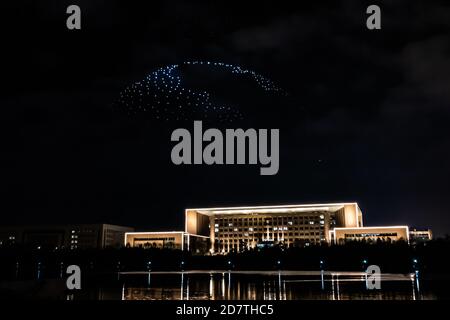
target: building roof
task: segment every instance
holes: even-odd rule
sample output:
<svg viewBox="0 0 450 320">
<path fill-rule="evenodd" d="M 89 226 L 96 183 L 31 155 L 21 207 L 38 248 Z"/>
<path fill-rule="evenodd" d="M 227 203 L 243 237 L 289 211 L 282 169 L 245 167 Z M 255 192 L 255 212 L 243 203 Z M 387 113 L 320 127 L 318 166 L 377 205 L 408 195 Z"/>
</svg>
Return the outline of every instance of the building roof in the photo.
<svg viewBox="0 0 450 320">
<path fill-rule="evenodd" d="M 186 211 L 195 211 L 202 214 L 210 216 L 214 215 L 223 214 L 244 214 L 267 213 L 278 213 L 301 212 L 324 211 L 329 211 L 334 212 L 342 208 L 346 205 L 355 205 L 359 208 L 358 204 L 355 202 L 344 202 L 340 203 L 334 203 L 312 204 L 286 205 L 253 206 L 229 207 L 203 208 L 196 208 L 186 209 Z"/>
</svg>

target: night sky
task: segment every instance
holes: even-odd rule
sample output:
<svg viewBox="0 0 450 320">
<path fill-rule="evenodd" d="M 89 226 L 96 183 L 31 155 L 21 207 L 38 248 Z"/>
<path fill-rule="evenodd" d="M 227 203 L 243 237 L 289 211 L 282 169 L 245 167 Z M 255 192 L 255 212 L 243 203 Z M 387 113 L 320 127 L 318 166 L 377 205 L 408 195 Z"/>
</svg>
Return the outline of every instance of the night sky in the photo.
<svg viewBox="0 0 450 320">
<path fill-rule="evenodd" d="M 184 208 L 234 205 L 293 204 L 342 201 L 358 201 L 367 226 L 405 224 L 410 226 L 429 227 L 439 236 L 450 232 L 450 213 L 448 207 L 450 172 L 450 5 L 442 1 L 284 1 L 196 1 L 190 4 L 172 1 L 18 1 L 2 3 L 1 33 L 3 82 L 0 101 L 5 141 L 2 154 L 7 163 L 2 175 L 1 224 L 38 223 L 89 223 L 100 222 L 128 225 L 147 230 L 183 230 Z M 160 68 L 187 61 L 209 61 L 237 65 L 265 77 L 284 90 L 287 95 L 264 91 L 248 78 L 234 78 L 214 70 L 181 70 L 189 86 L 212 91 L 217 103 L 227 103 L 240 118 L 231 123 L 227 117 L 219 118 L 206 109 L 183 118 L 157 119 L 152 112 L 126 113 L 120 105 L 120 92 Z M 280 128 L 280 170 L 276 176 L 259 176 L 259 166 L 174 166 L 170 159 L 170 134 L 175 128 L 184 127 L 192 131 L 193 120 L 203 120 L 206 127 Z M 365 26 L 367 5 L 377 3 L 382 9 L 382 30 L 369 31 Z M 82 12 L 82 30 L 70 32 L 66 27 L 66 7 L 71 4 L 80 5 Z"/>
</svg>

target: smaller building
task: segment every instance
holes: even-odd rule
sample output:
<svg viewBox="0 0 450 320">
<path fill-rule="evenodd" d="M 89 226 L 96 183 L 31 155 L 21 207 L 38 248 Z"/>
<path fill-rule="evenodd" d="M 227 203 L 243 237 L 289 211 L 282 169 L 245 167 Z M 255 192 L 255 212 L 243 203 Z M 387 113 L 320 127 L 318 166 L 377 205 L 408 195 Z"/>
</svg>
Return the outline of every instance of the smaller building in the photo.
<svg viewBox="0 0 450 320">
<path fill-rule="evenodd" d="M 52 225 L 30 226 L 12 226 L 0 227 L 0 246 L 21 245 L 37 249 L 77 249 L 96 248 L 119 247 L 123 246 L 123 239 L 126 232 L 134 231 L 134 228 L 108 224 L 72 224 L 70 225 Z"/>
<path fill-rule="evenodd" d="M 124 242 L 126 247 L 155 248 L 161 248 L 184 250 L 188 250 L 194 253 L 200 254 L 204 254 L 208 252 L 209 244 L 209 237 L 206 236 L 194 235 L 181 231 L 163 231 L 159 232 L 126 232 Z"/>
<path fill-rule="evenodd" d="M 180 231 L 169 231 L 165 232 L 163 231 L 161 232 L 129 232 L 125 233 L 125 243 L 126 247 L 156 248 L 166 248 L 184 250 L 184 232 Z"/>
<path fill-rule="evenodd" d="M 389 242 L 393 242 L 401 240 L 409 242 L 409 230 L 408 226 L 382 226 L 378 227 L 370 227 L 348 228 L 341 228 L 337 227 L 330 231 L 330 237 L 334 242 L 336 244 L 343 244 L 350 241 L 360 241 L 364 240 L 368 242 L 375 242 L 380 241 Z"/>
<path fill-rule="evenodd" d="M 415 244 L 417 243 L 424 242 L 432 240 L 432 233 L 431 229 L 423 229 L 421 230 L 414 228 L 409 231 L 409 234 L 411 243 Z"/>
</svg>

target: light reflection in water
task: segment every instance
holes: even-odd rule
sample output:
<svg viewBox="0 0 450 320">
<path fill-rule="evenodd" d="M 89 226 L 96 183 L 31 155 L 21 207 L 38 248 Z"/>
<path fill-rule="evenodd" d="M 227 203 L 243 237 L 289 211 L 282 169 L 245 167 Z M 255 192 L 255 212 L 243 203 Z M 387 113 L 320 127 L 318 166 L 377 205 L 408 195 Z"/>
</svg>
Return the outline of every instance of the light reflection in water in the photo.
<svg viewBox="0 0 450 320">
<path fill-rule="evenodd" d="M 221 291 L 222 297 L 225 297 L 225 273 L 222 273 L 222 279 L 221 284 L 222 282 Z"/>
<path fill-rule="evenodd" d="M 324 286 L 324 272 L 325 271 L 321 270 L 321 288 L 323 291 L 325 287 Z"/>
<path fill-rule="evenodd" d="M 183 300 L 184 283 L 184 272 L 181 272 L 181 281 L 180 296 L 180 300 Z"/>
<path fill-rule="evenodd" d="M 209 287 L 209 296 L 211 300 L 215 300 L 214 287 L 214 281 L 212 273 L 210 276 Z"/>
<path fill-rule="evenodd" d="M 336 275 L 336 288 L 337 296 L 337 300 L 341 300 L 340 295 L 339 277 L 339 275 Z"/>
<path fill-rule="evenodd" d="M 420 290 L 419 277 L 419 271 L 415 271 L 416 285 L 416 289 L 417 287 L 418 294 L 420 294 Z"/>
<path fill-rule="evenodd" d="M 228 280 L 227 293 L 227 297 L 225 298 L 229 299 L 232 299 L 230 292 L 231 288 L 231 273 L 232 272 L 228 271 Z"/>
<path fill-rule="evenodd" d="M 186 299 L 189 300 L 189 278 L 187 278 L 186 291 Z"/>
<path fill-rule="evenodd" d="M 411 275 L 412 294 L 412 299 L 415 300 L 419 299 L 420 300 L 422 299 L 420 289 L 419 275 L 419 271 L 416 270 L 414 274 Z"/>
<path fill-rule="evenodd" d="M 42 275 L 42 263 L 40 262 L 38 262 L 37 267 L 37 280 L 40 280 Z"/>
<path fill-rule="evenodd" d="M 381 290 L 373 290 L 367 289 L 367 280 L 364 273 L 358 272 L 327 272 L 322 270 L 317 272 L 295 272 L 285 271 L 251 272 L 227 271 L 198 271 L 168 272 L 144 272 L 148 280 L 143 282 L 128 281 L 128 276 L 120 277 L 124 283 L 122 290 L 122 299 L 127 300 L 262 300 L 288 300 L 309 299 L 332 300 L 363 299 L 420 299 L 419 273 L 406 275 L 396 274 L 385 274 L 381 276 L 382 286 Z M 142 273 L 125 273 L 139 279 Z M 408 289 L 407 283 L 411 283 L 412 289 Z"/>
<path fill-rule="evenodd" d="M 332 300 L 335 300 L 334 284 L 334 276 L 333 274 L 331 279 L 332 283 Z"/>
</svg>

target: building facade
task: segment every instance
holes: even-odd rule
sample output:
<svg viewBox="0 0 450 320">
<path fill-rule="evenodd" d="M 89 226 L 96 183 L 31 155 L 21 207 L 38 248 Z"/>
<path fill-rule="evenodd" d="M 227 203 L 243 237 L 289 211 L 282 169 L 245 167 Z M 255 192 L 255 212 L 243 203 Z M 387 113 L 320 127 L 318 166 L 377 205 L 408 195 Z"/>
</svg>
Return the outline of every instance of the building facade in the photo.
<svg viewBox="0 0 450 320">
<path fill-rule="evenodd" d="M 180 231 L 170 231 L 162 232 L 127 232 L 125 235 L 125 245 L 128 247 L 155 248 L 166 248 L 184 250 L 184 232 Z"/>
<path fill-rule="evenodd" d="M 197 254 L 204 254 L 208 252 L 209 248 L 209 237 L 198 235 L 192 235 L 182 231 L 164 231 L 160 232 L 126 232 L 124 241 L 126 247 L 153 248 L 157 248 L 161 249 L 164 248 L 168 249 L 187 250 Z"/>
<path fill-rule="evenodd" d="M 409 242 L 409 230 L 408 226 L 383 226 L 381 227 L 371 227 L 349 228 L 343 228 L 337 227 L 330 231 L 330 239 L 336 244 L 344 244 L 350 241 L 358 241 L 375 242 L 379 241 L 388 242 L 392 242 L 401 240 Z"/>
<path fill-rule="evenodd" d="M 18 226 L 0 227 L 0 246 L 17 245 L 21 245 L 39 249 L 43 248 L 54 249 L 77 249 L 96 248 L 119 247 L 123 246 L 123 239 L 126 232 L 134 231 L 134 228 L 108 224 L 74 224 L 72 225 L 32 226 Z"/>
<path fill-rule="evenodd" d="M 416 244 L 421 242 L 425 242 L 431 240 L 432 240 L 432 231 L 429 229 L 418 229 L 414 228 L 409 230 L 409 235 L 411 243 Z"/>
<path fill-rule="evenodd" d="M 337 227 L 348 227 L 356 228 L 363 227 L 362 213 L 357 203 L 329 203 L 325 204 L 299 205 L 269 206 L 244 207 L 185 209 L 185 231 L 190 234 L 210 237 L 210 253 L 227 253 L 233 251 L 238 252 L 257 247 L 279 245 L 288 247 L 293 246 L 306 246 L 331 242 L 330 231 Z"/>
</svg>

